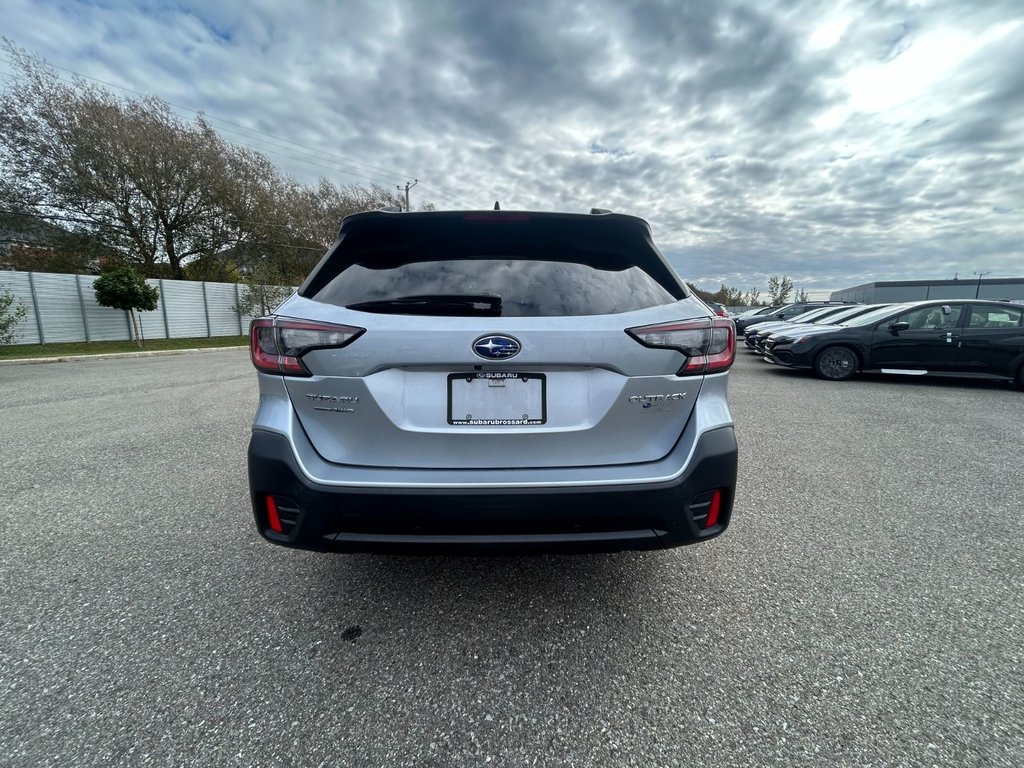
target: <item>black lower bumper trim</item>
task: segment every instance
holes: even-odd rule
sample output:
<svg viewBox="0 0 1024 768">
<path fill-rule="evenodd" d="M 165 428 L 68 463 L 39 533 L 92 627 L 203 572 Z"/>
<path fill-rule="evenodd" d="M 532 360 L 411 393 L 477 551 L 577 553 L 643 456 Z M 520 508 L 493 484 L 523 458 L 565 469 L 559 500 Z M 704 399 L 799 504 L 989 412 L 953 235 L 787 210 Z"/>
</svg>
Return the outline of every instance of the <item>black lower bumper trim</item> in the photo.
<svg viewBox="0 0 1024 768">
<path fill-rule="evenodd" d="M 668 548 L 712 538 L 723 532 L 731 519 L 737 468 L 737 447 L 732 427 L 706 432 L 699 440 L 688 467 L 681 477 L 670 482 L 619 486 L 580 486 L 529 488 L 373 488 L 329 486 L 312 482 L 300 471 L 284 435 L 254 430 L 249 447 L 249 474 L 251 497 L 258 531 L 269 541 L 285 546 L 326 551 L 407 553 L 470 552 L 607 551 Z M 270 530 L 265 509 L 266 495 L 292 500 L 299 511 L 298 521 L 283 534 Z M 695 524 L 688 505 L 695 496 L 719 488 L 722 493 L 717 525 L 705 529 Z"/>
</svg>

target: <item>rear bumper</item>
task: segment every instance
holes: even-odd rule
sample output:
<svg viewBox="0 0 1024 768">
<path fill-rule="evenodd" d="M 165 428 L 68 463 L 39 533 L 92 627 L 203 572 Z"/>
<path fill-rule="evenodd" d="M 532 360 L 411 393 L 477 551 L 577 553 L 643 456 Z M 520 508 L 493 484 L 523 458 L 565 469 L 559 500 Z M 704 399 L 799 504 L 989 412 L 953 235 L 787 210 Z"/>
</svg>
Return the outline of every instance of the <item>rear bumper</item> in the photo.
<svg viewBox="0 0 1024 768">
<path fill-rule="evenodd" d="M 328 485 L 313 482 L 300 470 L 289 443 L 283 435 L 255 429 L 249 444 L 248 460 L 251 497 L 257 529 L 266 540 L 283 546 L 322 551 L 400 553 L 476 552 L 601 551 L 668 548 L 714 538 L 728 527 L 731 517 L 737 472 L 737 446 L 732 426 L 707 431 L 699 437 L 685 471 L 672 481 L 631 485 L 589 485 L 505 488 L 375 488 Z M 717 489 L 721 492 L 717 524 L 705 528 L 700 516 L 707 513 L 707 494 Z M 285 533 L 276 533 L 270 528 L 266 498 L 273 495 Z"/>
</svg>

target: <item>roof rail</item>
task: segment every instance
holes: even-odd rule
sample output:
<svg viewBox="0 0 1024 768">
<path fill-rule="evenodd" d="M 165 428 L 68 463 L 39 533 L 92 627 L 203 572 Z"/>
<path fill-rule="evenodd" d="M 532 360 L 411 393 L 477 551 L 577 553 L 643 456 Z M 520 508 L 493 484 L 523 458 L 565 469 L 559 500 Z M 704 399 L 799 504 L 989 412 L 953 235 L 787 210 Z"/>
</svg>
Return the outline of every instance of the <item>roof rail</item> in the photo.
<svg viewBox="0 0 1024 768">
<path fill-rule="evenodd" d="M 613 212 L 610 209 L 596 208 L 591 208 L 590 214 L 609 214 Z"/>
</svg>

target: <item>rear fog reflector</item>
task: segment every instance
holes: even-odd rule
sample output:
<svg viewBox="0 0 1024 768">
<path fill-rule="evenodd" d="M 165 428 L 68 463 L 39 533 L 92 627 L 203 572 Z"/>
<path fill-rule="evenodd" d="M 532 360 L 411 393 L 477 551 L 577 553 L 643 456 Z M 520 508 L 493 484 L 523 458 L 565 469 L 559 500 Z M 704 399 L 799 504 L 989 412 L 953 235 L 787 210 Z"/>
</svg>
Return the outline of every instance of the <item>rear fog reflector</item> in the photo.
<svg viewBox="0 0 1024 768">
<path fill-rule="evenodd" d="M 266 504 L 269 527 L 276 533 L 284 533 L 277 506 L 273 496 L 266 496 Z"/>
<path fill-rule="evenodd" d="M 698 494 L 691 499 L 688 506 L 693 521 L 697 528 L 708 529 L 717 525 L 721 509 L 722 497 L 722 489 L 718 489 Z"/>
<path fill-rule="evenodd" d="M 705 525 L 705 528 L 710 528 L 717 524 L 721 503 L 721 490 L 717 490 L 712 493 L 712 498 Z"/>
</svg>

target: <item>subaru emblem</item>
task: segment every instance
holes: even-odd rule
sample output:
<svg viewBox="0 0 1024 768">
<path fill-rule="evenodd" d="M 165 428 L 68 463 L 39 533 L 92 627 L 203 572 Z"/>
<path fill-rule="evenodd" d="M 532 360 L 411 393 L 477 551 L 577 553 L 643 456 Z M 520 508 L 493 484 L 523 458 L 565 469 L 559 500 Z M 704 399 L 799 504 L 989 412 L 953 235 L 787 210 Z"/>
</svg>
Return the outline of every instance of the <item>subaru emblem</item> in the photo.
<svg viewBox="0 0 1024 768">
<path fill-rule="evenodd" d="M 495 360 L 507 359 L 515 356 L 522 350 L 519 342 L 511 337 L 499 335 L 487 335 L 479 338 L 474 342 L 472 348 L 475 354 L 484 359 Z"/>
</svg>

